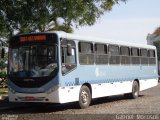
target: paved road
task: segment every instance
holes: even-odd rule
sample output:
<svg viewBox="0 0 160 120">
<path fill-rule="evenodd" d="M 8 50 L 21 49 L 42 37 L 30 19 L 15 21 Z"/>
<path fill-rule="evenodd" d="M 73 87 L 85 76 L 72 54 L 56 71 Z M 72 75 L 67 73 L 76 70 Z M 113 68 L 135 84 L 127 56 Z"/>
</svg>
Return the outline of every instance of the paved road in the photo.
<svg viewBox="0 0 160 120">
<path fill-rule="evenodd" d="M 160 83 L 159 85 L 153 88 L 140 92 L 140 96 L 139 98 L 134 100 L 132 99 L 124 99 L 123 95 L 94 99 L 91 106 L 89 108 L 85 109 L 77 109 L 75 103 L 66 104 L 60 105 L 54 104 L 46 105 L 28 105 L 21 103 L 16 104 L 14 103 L 10 103 L 9 104 L 7 100 L 3 101 L 0 101 L 0 119 L 5 120 L 46 120 L 59 119 L 63 120 L 78 119 L 105 119 L 107 118 L 111 120 L 112 119 L 117 119 L 121 120 L 126 119 L 132 119 L 130 120 L 138 119 L 143 120 L 150 119 L 155 120 L 160 119 Z"/>
</svg>

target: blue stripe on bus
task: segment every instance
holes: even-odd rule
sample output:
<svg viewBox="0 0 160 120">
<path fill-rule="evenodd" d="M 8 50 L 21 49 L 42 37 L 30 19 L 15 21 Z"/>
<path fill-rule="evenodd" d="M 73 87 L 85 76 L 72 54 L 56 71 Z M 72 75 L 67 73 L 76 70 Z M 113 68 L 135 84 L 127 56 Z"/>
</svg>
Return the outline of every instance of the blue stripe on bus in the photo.
<svg viewBox="0 0 160 120">
<path fill-rule="evenodd" d="M 82 80 L 84 81 L 80 80 L 80 85 L 84 84 L 85 83 L 96 84 L 100 83 L 98 84 L 103 83 L 110 83 L 121 82 L 132 81 L 136 78 L 121 78 L 123 79 L 118 78 L 117 79 L 113 79 L 99 80 L 101 79 L 97 80 Z M 144 80 L 147 79 L 145 80 L 150 79 L 154 79 L 159 77 L 157 76 L 153 76 L 151 77 L 140 77 L 136 79 L 140 80 Z M 65 82 L 65 86 L 76 86 L 78 85 L 74 82 Z"/>
</svg>

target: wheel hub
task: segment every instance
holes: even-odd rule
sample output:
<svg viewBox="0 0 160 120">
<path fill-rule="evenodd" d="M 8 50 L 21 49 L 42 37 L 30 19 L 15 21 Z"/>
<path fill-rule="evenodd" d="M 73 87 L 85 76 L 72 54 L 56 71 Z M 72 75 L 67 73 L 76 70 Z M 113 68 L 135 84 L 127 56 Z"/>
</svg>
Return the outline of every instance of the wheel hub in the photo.
<svg viewBox="0 0 160 120">
<path fill-rule="evenodd" d="M 88 93 L 86 91 L 82 91 L 81 95 L 81 99 L 84 104 L 87 103 L 88 97 Z"/>
</svg>

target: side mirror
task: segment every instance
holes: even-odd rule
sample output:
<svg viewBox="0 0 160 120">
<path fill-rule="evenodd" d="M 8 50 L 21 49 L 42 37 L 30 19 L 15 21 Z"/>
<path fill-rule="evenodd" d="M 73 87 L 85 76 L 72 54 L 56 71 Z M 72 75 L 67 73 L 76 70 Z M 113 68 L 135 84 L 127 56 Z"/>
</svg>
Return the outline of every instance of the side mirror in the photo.
<svg viewBox="0 0 160 120">
<path fill-rule="evenodd" d="M 72 49 L 71 44 L 68 44 L 67 47 L 67 55 L 70 56 L 72 55 Z"/>
<path fill-rule="evenodd" d="M 1 58 L 4 58 L 5 56 L 5 48 L 2 48 L 1 53 Z"/>
</svg>

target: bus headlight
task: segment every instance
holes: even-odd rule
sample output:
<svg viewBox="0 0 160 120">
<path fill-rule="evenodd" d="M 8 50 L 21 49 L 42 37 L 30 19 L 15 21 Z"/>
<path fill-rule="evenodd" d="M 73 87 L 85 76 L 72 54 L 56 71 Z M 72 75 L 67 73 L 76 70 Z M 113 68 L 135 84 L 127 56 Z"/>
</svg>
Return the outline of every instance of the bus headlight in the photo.
<svg viewBox="0 0 160 120">
<path fill-rule="evenodd" d="M 49 94 L 57 90 L 58 90 L 59 86 L 57 86 L 59 85 L 55 86 L 49 89 L 46 93 Z"/>
</svg>

